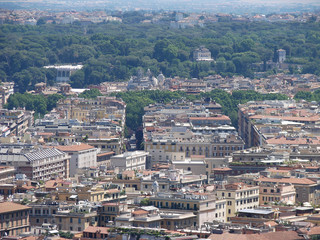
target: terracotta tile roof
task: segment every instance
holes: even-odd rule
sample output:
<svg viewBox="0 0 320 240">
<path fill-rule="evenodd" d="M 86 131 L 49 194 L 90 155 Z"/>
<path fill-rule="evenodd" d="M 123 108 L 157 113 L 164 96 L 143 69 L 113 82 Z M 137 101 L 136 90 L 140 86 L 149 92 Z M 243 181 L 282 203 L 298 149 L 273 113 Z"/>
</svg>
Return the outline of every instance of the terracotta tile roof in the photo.
<svg viewBox="0 0 320 240">
<path fill-rule="evenodd" d="M 284 240 L 282 239 L 288 240 L 292 240 L 305 239 L 302 237 L 298 236 L 298 233 L 294 231 L 281 231 L 277 232 L 271 232 L 260 234 L 235 234 L 231 233 L 217 234 L 211 234 L 208 239 L 217 240 Z"/>
<path fill-rule="evenodd" d="M 130 177 L 134 177 L 135 176 L 135 172 L 132 170 L 126 170 L 122 172 L 122 175 L 125 176 Z"/>
<path fill-rule="evenodd" d="M 266 170 L 269 172 L 280 173 L 288 173 L 291 171 L 287 170 L 283 170 L 273 169 L 271 168 Z"/>
<path fill-rule="evenodd" d="M 315 235 L 320 235 L 320 226 L 316 226 L 309 229 L 311 230 L 306 229 L 308 228 L 302 228 L 297 231 L 300 233 L 306 234 L 310 236 Z"/>
<path fill-rule="evenodd" d="M 51 132 L 38 132 L 37 135 L 42 136 L 52 136 L 55 135 Z"/>
<path fill-rule="evenodd" d="M 107 227 L 98 227 L 90 226 L 86 228 L 83 232 L 93 233 L 100 232 L 102 234 L 108 234 L 109 232 L 108 233 L 109 228 Z"/>
<path fill-rule="evenodd" d="M 137 210 L 131 213 L 134 215 L 137 215 L 148 214 L 148 212 L 144 210 Z"/>
<path fill-rule="evenodd" d="M 276 138 L 271 138 L 266 140 L 267 143 L 270 144 L 280 144 L 280 145 L 284 144 L 288 144 L 288 145 L 292 144 L 296 145 L 301 144 L 307 145 L 305 144 L 312 145 L 319 145 L 320 143 L 320 141 L 318 137 L 316 138 L 287 138 L 283 136 L 282 137 Z"/>
<path fill-rule="evenodd" d="M 300 117 L 286 116 L 282 116 L 264 115 L 253 115 L 255 116 L 250 116 L 250 119 L 263 119 L 267 118 L 274 119 L 279 119 L 288 121 L 305 122 L 315 122 L 320 120 L 319 116 L 312 116 Z"/>
<path fill-rule="evenodd" d="M 274 221 L 267 221 L 269 222 L 265 222 L 266 227 L 267 226 L 269 226 L 273 227 L 278 225 L 279 224 Z"/>
<path fill-rule="evenodd" d="M 152 175 L 154 173 L 158 173 L 159 171 L 145 170 L 143 170 L 142 173 L 144 176 Z"/>
<path fill-rule="evenodd" d="M 97 157 L 108 156 L 109 155 L 113 155 L 116 153 L 112 151 L 111 152 L 101 153 L 102 154 L 97 154 Z"/>
<path fill-rule="evenodd" d="M 31 209 L 30 207 L 23 205 L 15 203 L 9 202 L 2 202 L 4 203 L 0 203 L 0 214 L 5 213 L 19 211 L 23 210 L 27 210 Z"/>
<path fill-rule="evenodd" d="M 117 189 L 116 189 L 110 189 L 105 191 L 108 193 L 117 193 L 121 191 Z"/>
<path fill-rule="evenodd" d="M 59 184 L 60 183 L 61 183 L 65 180 L 59 179 L 55 179 L 57 180 L 49 180 L 45 182 L 45 188 L 56 188 Z"/>
<path fill-rule="evenodd" d="M 289 183 L 293 184 L 308 185 L 312 185 L 317 183 L 309 179 L 305 178 L 273 178 L 269 178 L 261 177 L 258 179 L 254 181 L 262 182 L 266 182 L 281 183 Z"/>
<path fill-rule="evenodd" d="M 59 146 L 54 147 L 57 148 L 59 150 L 66 152 L 75 152 L 91 149 L 95 148 L 93 146 L 86 144 L 82 143 L 78 145 Z"/>
<path fill-rule="evenodd" d="M 227 167 L 224 167 L 220 168 L 213 168 L 212 171 L 231 171 L 232 169 Z"/>
</svg>

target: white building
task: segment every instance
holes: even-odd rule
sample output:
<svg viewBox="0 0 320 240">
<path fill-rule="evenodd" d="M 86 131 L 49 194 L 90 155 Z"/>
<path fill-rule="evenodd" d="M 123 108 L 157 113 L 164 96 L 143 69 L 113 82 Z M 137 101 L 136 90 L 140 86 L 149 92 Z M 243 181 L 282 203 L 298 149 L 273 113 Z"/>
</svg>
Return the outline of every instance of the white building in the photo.
<svg viewBox="0 0 320 240">
<path fill-rule="evenodd" d="M 279 63 L 283 63 L 286 59 L 286 51 L 282 49 L 278 49 L 277 51 L 278 59 L 277 59 Z"/>
<path fill-rule="evenodd" d="M 94 147 L 90 145 L 82 143 L 77 143 L 73 145 L 63 146 L 57 146 L 56 148 L 63 152 L 67 153 L 71 156 L 70 163 L 70 176 L 72 177 L 77 173 L 77 169 L 84 168 L 94 167 L 97 166 L 97 148 Z"/>
<path fill-rule="evenodd" d="M 45 66 L 44 68 L 53 68 L 57 70 L 56 82 L 59 83 L 65 83 L 70 82 L 70 76 L 75 72 L 83 68 L 83 65 L 63 65 L 57 66 L 59 65 L 53 65 L 49 66 Z"/>
<path fill-rule="evenodd" d="M 195 49 L 193 53 L 193 57 L 194 61 L 213 61 L 213 59 L 211 57 L 211 53 L 208 49 L 203 46 L 198 47 L 200 48 Z"/>
<path fill-rule="evenodd" d="M 114 168 L 118 167 L 120 171 L 131 170 L 142 170 L 146 169 L 146 159 L 149 154 L 148 152 L 142 151 L 136 151 L 132 152 L 126 152 L 122 154 L 113 156 L 111 158 L 111 166 Z"/>
</svg>

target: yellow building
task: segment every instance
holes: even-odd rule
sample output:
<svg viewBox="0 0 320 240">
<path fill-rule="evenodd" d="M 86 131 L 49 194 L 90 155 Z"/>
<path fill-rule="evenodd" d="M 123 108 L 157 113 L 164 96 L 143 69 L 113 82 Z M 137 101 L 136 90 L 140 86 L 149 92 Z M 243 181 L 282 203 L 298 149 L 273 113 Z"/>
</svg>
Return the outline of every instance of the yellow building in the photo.
<svg viewBox="0 0 320 240">
<path fill-rule="evenodd" d="M 226 213 L 227 221 L 230 221 L 230 217 L 234 217 L 239 210 L 246 209 L 250 209 L 255 208 L 259 206 L 259 186 L 249 186 L 243 183 L 235 183 L 231 184 L 227 184 L 223 189 L 218 189 L 217 192 L 217 197 L 220 199 L 225 199 L 226 201 Z"/>
</svg>

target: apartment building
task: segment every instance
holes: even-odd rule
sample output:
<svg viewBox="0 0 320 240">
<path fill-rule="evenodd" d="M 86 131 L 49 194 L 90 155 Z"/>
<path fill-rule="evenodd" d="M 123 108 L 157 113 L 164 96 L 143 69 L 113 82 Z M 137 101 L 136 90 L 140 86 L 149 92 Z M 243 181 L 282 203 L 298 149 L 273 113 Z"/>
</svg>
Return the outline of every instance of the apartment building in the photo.
<svg viewBox="0 0 320 240">
<path fill-rule="evenodd" d="M 123 151 L 123 138 L 118 135 L 113 135 L 111 136 L 91 136 L 87 139 L 87 143 L 90 145 L 95 147 L 96 148 L 100 148 L 102 152 L 103 151 L 111 151 L 115 153 L 116 154 L 121 154 Z"/>
<path fill-rule="evenodd" d="M 115 218 L 115 226 L 117 227 L 128 226 L 146 228 L 151 228 L 160 229 L 161 225 L 161 218 L 159 214 L 159 209 L 155 207 L 151 206 L 145 206 L 147 207 L 142 207 L 134 209 L 133 211 L 122 214 L 118 217 Z"/>
<path fill-rule="evenodd" d="M 294 186 L 296 193 L 296 198 L 295 196 L 296 203 L 301 203 L 308 202 L 312 204 L 316 205 L 320 203 L 318 191 L 319 191 L 319 184 L 316 184 L 318 183 L 307 178 L 272 178 L 260 177 L 259 179 L 255 179 L 256 184 L 274 184 L 272 185 L 281 184 L 290 184 Z"/>
<path fill-rule="evenodd" d="M 98 208 L 99 220 L 99 226 L 103 226 L 102 227 L 106 226 L 109 222 L 110 221 L 115 221 L 115 218 L 126 212 L 128 212 L 128 205 L 126 202 L 120 203 L 121 202 L 114 203 L 116 202 L 112 203 L 108 203 L 101 204 L 103 205 Z"/>
<path fill-rule="evenodd" d="M 109 233 L 109 228 L 105 227 L 97 227 L 89 226 L 84 230 L 81 238 L 79 239 L 84 240 L 93 240 L 91 239 L 103 240 L 108 239 Z"/>
<path fill-rule="evenodd" d="M 226 215 L 227 221 L 230 221 L 230 218 L 235 216 L 238 211 L 244 209 L 250 209 L 255 208 L 259 206 L 259 187 L 257 186 L 249 186 L 243 183 L 231 183 L 233 184 L 228 184 L 223 187 L 222 189 L 218 189 L 216 190 L 217 198 L 220 199 L 225 199 L 226 203 Z"/>
<path fill-rule="evenodd" d="M 30 224 L 32 226 L 41 226 L 44 224 L 50 224 L 54 225 L 56 224 L 54 216 L 60 209 L 71 207 L 70 205 L 64 203 L 60 203 L 56 201 L 43 201 L 45 202 L 36 203 L 32 203 L 28 205 L 31 208 L 29 212 Z"/>
<path fill-rule="evenodd" d="M 196 220 L 197 222 L 197 216 L 192 212 L 188 212 L 176 210 L 167 210 L 161 209 L 160 215 L 161 219 L 161 228 L 163 228 L 174 231 L 174 230 L 179 229 L 184 229 L 190 227 Z"/>
<path fill-rule="evenodd" d="M 13 183 L 11 182 L 15 179 L 15 175 L 16 171 L 14 167 L 10 166 L 0 166 L 0 184 L 7 183 Z"/>
<path fill-rule="evenodd" d="M 22 233 L 31 231 L 30 230 L 29 213 L 30 207 L 15 203 L 11 202 L 4 202 L 0 203 L 0 237 L 9 236 L 16 236 Z"/>
<path fill-rule="evenodd" d="M 73 143 L 75 144 L 64 146 L 56 146 L 55 148 L 63 152 L 64 152 L 70 156 L 70 176 L 74 176 L 77 172 L 77 169 L 95 167 L 97 164 L 97 149 L 94 147 L 90 145 L 82 143 Z"/>
<path fill-rule="evenodd" d="M 65 231 L 76 232 L 80 232 L 90 226 L 97 226 L 98 221 L 97 206 L 84 202 L 79 202 L 78 204 L 73 206 L 71 209 L 67 210 L 61 210 L 54 214 L 55 221 L 57 225 L 59 230 Z"/>
<path fill-rule="evenodd" d="M 111 119 L 119 121 L 120 126 L 124 127 L 125 121 L 125 112 L 126 104 L 121 100 L 119 100 L 114 97 L 99 96 L 95 99 L 73 98 L 68 98 L 59 100 L 57 104 L 57 110 L 61 113 L 65 115 L 69 119 L 76 119 L 80 121 L 90 122 L 94 120 L 107 119 Z"/>
<path fill-rule="evenodd" d="M 178 100 L 166 105 L 161 104 L 153 105 L 144 108 L 146 113 L 143 117 L 145 151 L 149 152 L 151 157 L 150 164 L 152 166 L 158 163 L 168 163 L 172 161 L 184 160 L 184 158 L 189 158 L 193 155 L 203 155 L 207 158 L 220 158 L 231 155 L 235 151 L 242 150 L 244 146 L 244 142 L 238 135 L 234 127 L 230 126 L 231 122 L 229 117 L 221 114 L 216 113 L 215 103 L 210 101 L 210 98 L 203 101 L 196 101 L 193 103 L 188 103 L 182 100 Z"/>
<path fill-rule="evenodd" d="M 136 151 L 132 152 L 126 152 L 122 154 L 116 155 L 111 157 L 110 162 L 111 160 L 111 167 L 114 168 L 119 168 L 119 171 L 132 170 L 145 170 L 146 168 L 146 159 L 149 154 L 148 152 L 142 151 Z"/>
<path fill-rule="evenodd" d="M 287 100 L 283 101 L 258 101 L 240 105 L 238 113 L 238 128 L 239 134 L 246 142 L 246 147 L 261 146 L 270 144 L 275 145 L 285 145 L 290 146 L 305 145 L 318 146 L 320 143 L 318 138 L 319 136 L 316 125 L 320 120 L 320 115 L 314 111 L 314 108 L 311 103 L 297 102 L 293 100 Z M 301 132 L 303 130 L 305 132 L 304 136 L 297 135 L 297 132 Z M 285 136 L 281 133 L 286 132 Z"/>
<path fill-rule="evenodd" d="M 184 153 L 186 157 L 190 157 L 192 155 L 203 155 L 207 158 L 219 158 L 232 155 L 230 154 L 235 151 L 244 149 L 244 143 L 242 139 L 235 135 L 229 135 L 225 137 L 220 136 L 212 137 L 205 138 L 204 136 L 191 138 L 187 140 L 166 139 L 158 140 L 155 139 L 151 141 L 145 142 L 145 150 L 149 152 L 151 157 L 151 163 L 159 163 L 168 162 L 169 158 L 167 153 L 176 152 Z"/>
<path fill-rule="evenodd" d="M 51 148 L 42 148 L 30 150 L 22 148 L 16 150 L 15 152 L 9 149 L 5 152 L 2 151 L 0 154 L 0 160 L 3 164 L 15 167 L 18 174 L 25 174 L 29 179 L 36 180 L 48 180 L 54 177 L 58 176 L 68 178 L 69 176 L 69 163 L 70 157 L 65 153 L 57 149 Z"/>
<path fill-rule="evenodd" d="M 12 135 L 14 135 L 18 137 L 22 136 L 26 131 L 28 128 L 32 126 L 34 119 L 33 117 L 34 111 L 20 110 L 14 110 L 0 109 L 0 127 L 1 133 L 0 137 L 6 137 L 11 134 Z"/>
<path fill-rule="evenodd" d="M 289 184 L 277 184 L 266 183 L 259 185 L 260 189 L 259 197 L 259 201 L 261 205 L 267 203 L 274 203 L 272 202 L 282 203 L 290 205 L 292 205 L 295 203 L 296 195 L 296 191 L 293 185 Z"/>
<path fill-rule="evenodd" d="M 150 197 L 150 204 L 161 209 L 167 209 L 188 210 L 194 212 L 196 215 L 196 220 L 189 226 L 196 226 L 200 227 L 202 225 L 206 222 L 211 221 L 215 218 L 216 208 L 216 198 L 214 194 L 204 193 L 158 193 L 154 196 Z"/>
</svg>

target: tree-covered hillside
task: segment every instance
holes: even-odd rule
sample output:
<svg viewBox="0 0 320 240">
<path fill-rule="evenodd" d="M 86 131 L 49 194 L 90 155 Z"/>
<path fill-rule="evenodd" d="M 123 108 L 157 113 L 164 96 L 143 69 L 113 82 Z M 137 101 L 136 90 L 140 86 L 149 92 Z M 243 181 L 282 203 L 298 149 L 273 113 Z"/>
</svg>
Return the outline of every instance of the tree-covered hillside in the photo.
<svg viewBox="0 0 320 240">
<path fill-rule="evenodd" d="M 286 49 L 288 62 L 303 65 L 302 72 L 320 74 L 320 24 L 312 22 L 304 23 L 286 23 L 250 22 L 245 23 L 227 22 L 220 22 L 209 24 L 202 28 L 198 27 L 183 29 L 169 29 L 168 23 L 156 24 L 132 23 L 128 20 L 123 23 L 105 23 L 83 26 L 79 24 L 63 25 L 50 24 L 34 26 L 26 26 L 5 24 L 0 26 L 0 81 L 16 81 L 20 92 L 32 89 L 35 83 L 43 81 L 46 77 L 48 84 L 53 84 L 55 76 L 55 71 L 51 69 L 42 69 L 43 66 L 51 64 L 62 64 L 83 63 L 85 67 L 72 76 L 72 87 L 81 87 L 106 81 L 121 81 L 126 80 L 140 68 L 149 69 L 155 74 L 163 73 L 167 77 L 179 76 L 184 77 L 201 77 L 216 73 L 224 75 L 237 75 L 252 76 L 251 64 L 255 62 L 266 61 L 273 58 L 274 50 L 281 48 Z M 206 46 L 211 52 L 213 58 L 217 61 L 210 63 L 197 63 L 192 61 L 192 51 L 201 45 Z"/>
</svg>

